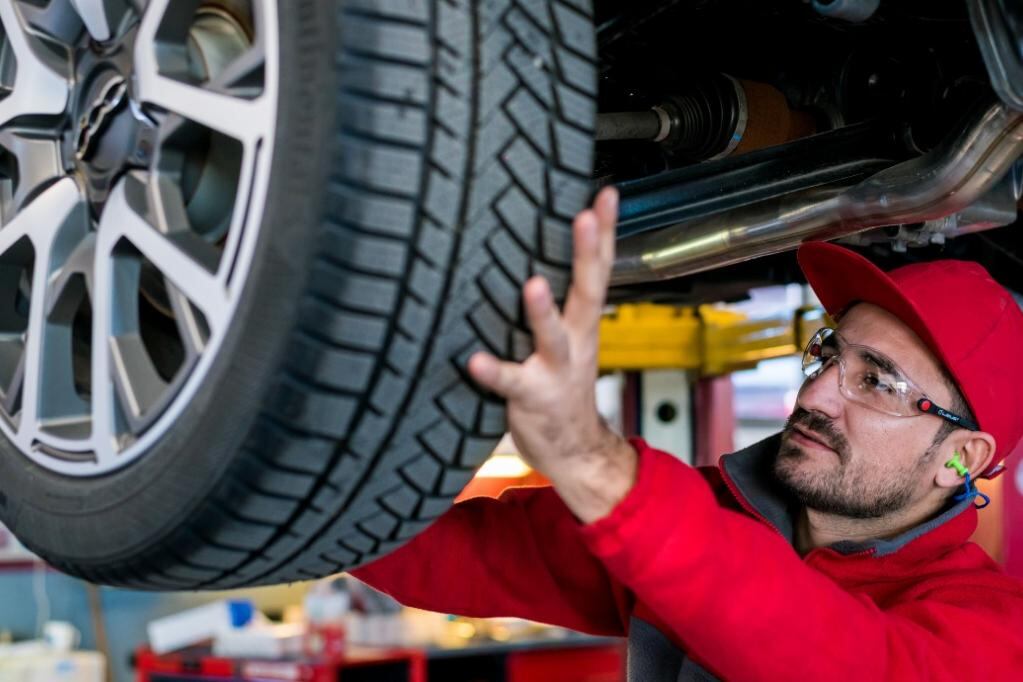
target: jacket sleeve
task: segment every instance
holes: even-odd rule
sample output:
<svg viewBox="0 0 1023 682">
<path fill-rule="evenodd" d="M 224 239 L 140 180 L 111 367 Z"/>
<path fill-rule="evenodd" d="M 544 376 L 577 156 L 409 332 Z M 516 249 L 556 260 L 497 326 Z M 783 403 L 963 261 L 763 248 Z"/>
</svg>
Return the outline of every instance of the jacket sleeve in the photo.
<svg viewBox="0 0 1023 682">
<path fill-rule="evenodd" d="M 636 486 L 611 514 L 583 529 L 589 547 L 640 602 L 650 607 L 669 636 L 699 662 L 725 680 L 789 680 L 1008 679 L 1017 674 L 1023 661 L 1023 603 L 1019 590 L 977 590 L 950 574 L 938 589 L 883 608 L 863 594 L 846 590 L 824 574 L 805 564 L 781 535 L 763 523 L 718 505 L 703 475 L 674 458 L 639 443 L 640 460 Z"/>
<path fill-rule="evenodd" d="M 515 616 L 570 628 L 592 634 L 616 636 L 625 635 L 632 598 L 608 573 L 602 562 L 591 555 L 582 538 L 580 524 L 550 487 L 510 488 L 498 499 L 474 498 L 456 504 L 425 531 L 391 554 L 352 572 L 357 577 L 408 606 L 473 617 Z"/>
</svg>

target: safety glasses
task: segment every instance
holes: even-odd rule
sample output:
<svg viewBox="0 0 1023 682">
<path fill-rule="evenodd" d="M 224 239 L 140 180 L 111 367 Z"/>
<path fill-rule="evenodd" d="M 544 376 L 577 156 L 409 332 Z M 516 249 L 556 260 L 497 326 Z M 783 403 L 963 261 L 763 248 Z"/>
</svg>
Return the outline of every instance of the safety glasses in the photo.
<svg viewBox="0 0 1023 682">
<path fill-rule="evenodd" d="M 979 430 L 978 425 L 966 418 L 939 407 L 922 392 L 899 368 L 890 358 L 870 347 L 847 343 L 837 332 L 829 328 L 822 328 L 811 338 L 804 351 L 802 362 L 803 373 L 811 380 L 817 379 L 832 363 L 837 363 L 839 370 L 839 385 L 841 393 L 850 400 L 889 415 L 905 417 L 918 416 L 922 413 L 932 414 L 965 429 Z"/>
</svg>

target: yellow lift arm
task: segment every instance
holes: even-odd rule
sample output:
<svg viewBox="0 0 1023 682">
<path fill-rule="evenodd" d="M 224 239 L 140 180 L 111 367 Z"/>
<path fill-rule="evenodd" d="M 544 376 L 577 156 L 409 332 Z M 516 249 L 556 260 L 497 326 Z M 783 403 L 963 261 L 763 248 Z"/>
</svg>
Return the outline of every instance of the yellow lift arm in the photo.
<svg viewBox="0 0 1023 682">
<path fill-rule="evenodd" d="M 692 370 L 703 376 L 716 376 L 754 367 L 761 361 L 800 353 L 814 331 L 827 323 L 823 311 L 812 307 L 798 309 L 790 316 L 756 320 L 736 311 L 710 305 L 691 307 L 654 304 L 626 304 L 618 307 L 605 315 L 601 322 L 599 362 L 601 371 L 661 369 L 679 369 Z"/>
</svg>

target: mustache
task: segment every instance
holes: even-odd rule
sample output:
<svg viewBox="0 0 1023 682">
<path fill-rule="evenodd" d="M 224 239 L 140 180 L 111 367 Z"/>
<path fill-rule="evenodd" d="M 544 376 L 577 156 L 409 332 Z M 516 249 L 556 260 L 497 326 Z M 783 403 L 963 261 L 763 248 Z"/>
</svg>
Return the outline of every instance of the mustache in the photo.
<svg viewBox="0 0 1023 682">
<path fill-rule="evenodd" d="M 845 437 L 838 429 L 831 420 L 818 413 L 809 411 L 797 406 L 787 420 L 785 430 L 790 433 L 796 424 L 813 434 L 813 436 L 838 453 L 843 461 L 847 459 L 849 444 Z"/>
</svg>

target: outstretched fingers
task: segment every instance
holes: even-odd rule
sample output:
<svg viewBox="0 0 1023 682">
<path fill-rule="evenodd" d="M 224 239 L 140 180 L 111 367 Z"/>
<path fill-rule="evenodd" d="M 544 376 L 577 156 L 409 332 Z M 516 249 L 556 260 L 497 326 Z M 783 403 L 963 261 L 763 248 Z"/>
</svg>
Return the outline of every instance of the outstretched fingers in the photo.
<svg viewBox="0 0 1023 682">
<path fill-rule="evenodd" d="M 526 315 L 533 334 L 536 352 L 545 360 L 553 364 L 562 364 L 569 359 L 569 340 L 564 327 L 562 319 L 554 300 L 549 284 L 545 278 L 537 276 L 528 280 L 523 290 Z"/>
<path fill-rule="evenodd" d="M 571 328 L 583 333 L 591 333 L 599 323 L 606 294 L 614 259 L 615 232 L 618 210 L 618 194 L 614 188 L 606 188 L 598 194 L 593 207 L 580 213 L 574 223 L 574 250 L 572 283 L 565 308 L 565 322 Z"/>
</svg>

